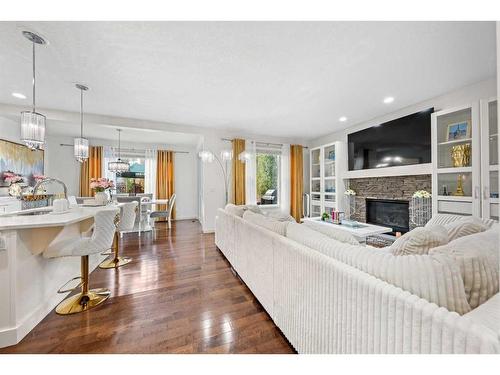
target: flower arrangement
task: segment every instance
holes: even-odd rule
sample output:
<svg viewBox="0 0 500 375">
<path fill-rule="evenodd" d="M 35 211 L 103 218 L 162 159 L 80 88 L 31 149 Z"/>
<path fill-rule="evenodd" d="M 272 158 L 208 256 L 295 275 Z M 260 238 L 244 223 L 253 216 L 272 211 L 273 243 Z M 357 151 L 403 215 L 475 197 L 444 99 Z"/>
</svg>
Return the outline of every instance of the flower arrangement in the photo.
<svg viewBox="0 0 500 375">
<path fill-rule="evenodd" d="M 23 177 L 19 175 L 9 171 L 7 171 L 3 173 L 3 177 L 5 182 L 10 184 L 19 183 L 19 182 L 23 181 Z"/>
<path fill-rule="evenodd" d="M 45 176 L 41 174 L 33 174 L 33 177 L 36 183 L 37 183 L 47 178 L 45 177 L 47 176 Z"/>
<path fill-rule="evenodd" d="M 114 188 L 114 183 L 113 181 L 106 178 L 101 178 L 95 179 L 97 178 L 92 178 L 90 184 L 90 188 L 96 191 L 97 192 L 104 192 L 105 190 Z"/>
<path fill-rule="evenodd" d="M 424 190 L 419 190 L 414 193 L 412 197 L 415 198 L 431 198 L 431 194 L 428 192 Z"/>
<path fill-rule="evenodd" d="M 356 192 L 355 191 L 351 189 L 347 189 L 344 193 L 345 195 L 350 196 L 355 196 L 356 194 Z"/>
</svg>

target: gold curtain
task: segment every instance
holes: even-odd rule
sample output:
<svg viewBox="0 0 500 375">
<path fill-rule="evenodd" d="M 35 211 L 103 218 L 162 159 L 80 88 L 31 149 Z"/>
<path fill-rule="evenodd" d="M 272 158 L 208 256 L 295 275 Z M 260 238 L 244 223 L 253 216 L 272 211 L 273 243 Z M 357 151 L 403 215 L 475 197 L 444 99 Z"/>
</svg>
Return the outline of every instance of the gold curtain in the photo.
<svg viewBox="0 0 500 375">
<path fill-rule="evenodd" d="M 90 182 L 91 178 L 98 178 L 103 177 L 102 172 L 103 150 L 103 146 L 89 146 L 89 159 L 81 163 L 79 195 L 82 197 L 90 197 L 95 195 L 95 193 L 90 187 Z"/>
<path fill-rule="evenodd" d="M 303 147 L 300 145 L 290 145 L 290 167 L 291 165 L 290 182 L 291 187 L 290 190 L 290 195 L 291 199 L 290 212 L 291 216 L 293 216 L 298 223 L 302 217 L 303 209 Z"/>
<path fill-rule="evenodd" d="M 156 199 L 169 199 L 174 193 L 174 152 L 170 151 L 162 150 L 157 150 L 157 164 L 156 187 Z M 166 210 L 167 207 L 164 205 L 158 205 L 158 210 Z M 172 219 L 175 219 L 175 205 L 172 211 Z M 165 218 L 161 218 L 160 221 L 165 221 Z"/>
<path fill-rule="evenodd" d="M 232 139 L 232 145 L 233 157 L 231 178 L 232 182 L 232 203 L 239 205 L 244 205 L 246 200 L 245 189 L 245 164 L 238 159 L 239 154 L 245 150 L 245 139 Z"/>
</svg>

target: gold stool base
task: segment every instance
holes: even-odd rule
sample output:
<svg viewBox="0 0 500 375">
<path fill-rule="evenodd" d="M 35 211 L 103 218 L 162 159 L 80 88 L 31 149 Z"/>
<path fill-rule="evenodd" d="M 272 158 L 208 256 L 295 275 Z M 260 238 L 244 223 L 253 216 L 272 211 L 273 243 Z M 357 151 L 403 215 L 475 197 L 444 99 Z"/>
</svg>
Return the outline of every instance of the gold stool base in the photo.
<svg viewBox="0 0 500 375">
<path fill-rule="evenodd" d="M 118 268 L 119 267 L 127 264 L 131 262 L 132 260 L 131 258 L 119 257 L 115 258 L 117 259 L 112 258 L 104 260 L 99 266 L 99 268 L 104 269 Z"/>
<path fill-rule="evenodd" d="M 101 304 L 108 299 L 110 295 L 110 291 L 108 289 L 101 288 L 89 290 L 87 293 L 79 293 L 64 300 L 56 307 L 56 313 L 60 315 L 67 315 L 74 314 L 86 311 L 91 309 Z"/>
</svg>

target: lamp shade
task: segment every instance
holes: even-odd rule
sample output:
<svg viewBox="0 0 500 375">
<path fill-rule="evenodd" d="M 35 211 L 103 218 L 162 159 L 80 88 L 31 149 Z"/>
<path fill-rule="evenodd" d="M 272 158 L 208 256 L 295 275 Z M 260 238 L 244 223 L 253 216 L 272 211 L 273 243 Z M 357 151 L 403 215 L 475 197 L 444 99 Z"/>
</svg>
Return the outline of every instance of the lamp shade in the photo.
<svg viewBox="0 0 500 375">
<path fill-rule="evenodd" d="M 108 163 L 108 170 L 112 172 L 118 173 L 123 172 L 128 172 L 130 167 L 129 163 L 122 161 L 120 158 L 115 161 L 111 162 Z"/>
<path fill-rule="evenodd" d="M 232 160 L 233 156 L 233 154 L 232 150 L 223 150 L 221 153 L 221 159 L 224 161 L 228 161 Z"/>
<path fill-rule="evenodd" d="M 89 158 L 89 143 L 88 139 L 84 138 L 75 138 L 74 141 L 74 156 L 77 160 L 78 162 L 82 163 Z"/>
<path fill-rule="evenodd" d="M 31 149 L 41 149 L 45 141 L 46 116 L 33 111 L 22 111 L 21 114 L 21 140 Z"/>
<path fill-rule="evenodd" d="M 215 156 L 214 155 L 211 151 L 205 150 L 201 151 L 200 151 L 198 155 L 202 162 L 206 162 L 210 163 L 214 161 Z"/>
</svg>

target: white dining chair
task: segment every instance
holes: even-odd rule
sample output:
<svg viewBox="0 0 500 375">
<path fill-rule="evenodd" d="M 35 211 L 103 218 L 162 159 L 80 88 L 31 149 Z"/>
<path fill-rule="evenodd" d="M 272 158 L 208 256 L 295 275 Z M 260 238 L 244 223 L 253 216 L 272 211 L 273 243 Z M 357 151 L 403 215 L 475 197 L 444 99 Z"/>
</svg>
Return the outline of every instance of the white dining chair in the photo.
<svg viewBox="0 0 500 375">
<path fill-rule="evenodd" d="M 166 218 L 167 220 L 169 230 L 171 227 L 171 221 L 173 208 L 175 204 L 176 198 L 176 194 L 172 194 L 168 201 L 167 208 L 166 210 L 160 210 L 154 211 L 150 213 L 150 219 L 153 219 L 153 224 L 152 228 L 154 233 L 156 228 L 155 227 L 154 223 L 156 218 Z"/>
</svg>

